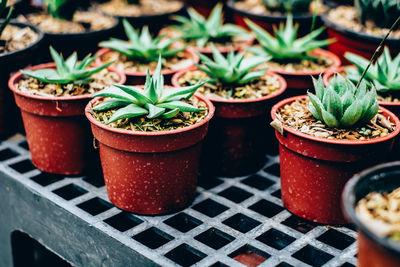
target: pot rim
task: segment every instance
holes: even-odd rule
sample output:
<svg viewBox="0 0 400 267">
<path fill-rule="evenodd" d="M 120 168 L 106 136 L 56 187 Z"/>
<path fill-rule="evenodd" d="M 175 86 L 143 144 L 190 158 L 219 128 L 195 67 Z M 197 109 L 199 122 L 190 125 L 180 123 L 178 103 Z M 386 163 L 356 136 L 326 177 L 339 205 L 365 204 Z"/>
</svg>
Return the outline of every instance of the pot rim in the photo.
<svg viewBox="0 0 400 267">
<path fill-rule="evenodd" d="M 281 20 L 286 20 L 287 16 L 288 15 L 276 15 L 262 14 L 258 14 L 236 8 L 234 4 L 235 0 L 228 0 L 226 4 L 228 8 L 229 8 L 241 15 L 249 18 L 252 19 L 252 18 L 261 19 L 277 20 L 278 23 Z M 300 20 L 301 22 L 312 19 L 313 18 L 313 14 L 296 14 L 298 15 L 293 15 L 293 19 L 296 20 Z M 322 17 L 327 11 L 324 12 L 318 15 L 318 17 Z"/>
<path fill-rule="evenodd" d="M 394 122 L 396 127 L 394 131 L 390 133 L 383 137 L 380 137 L 368 140 L 340 140 L 332 139 L 334 140 L 318 137 L 312 136 L 295 130 L 283 124 L 282 125 L 284 130 L 288 132 L 301 138 L 307 139 L 312 141 L 330 144 L 343 145 L 364 145 L 373 144 L 386 141 L 392 139 L 399 134 L 400 130 L 400 122 L 399 118 L 390 111 L 380 106 L 379 109 L 387 114 Z M 308 97 L 306 94 L 301 96 L 296 96 L 285 99 L 279 102 L 271 108 L 271 116 L 274 121 L 277 118 L 276 115 L 277 110 L 283 106 L 292 102 L 299 98 L 304 99 Z"/>
<path fill-rule="evenodd" d="M 182 128 L 172 130 L 147 132 L 127 130 L 115 128 L 104 124 L 98 121 L 92 116 L 91 112 L 91 108 L 94 103 L 104 98 L 98 97 L 93 99 L 86 105 L 85 110 L 85 115 L 90 122 L 92 124 L 106 131 L 118 134 L 133 136 L 161 136 L 177 134 L 183 133 L 199 127 L 209 122 L 214 115 L 215 108 L 211 101 L 201 95 L 196 93 L 194 96 L 206 104 L 208 109 L 208 113 L 206 117 L 201 121 L 195 124 Z"/>
<path fill-rule="evenodd" d="M 384 170 L 387 168 L 400 167 L 400 161 L 393 162 L 385 163 L 371 167 L 356 174 L 347 182 L 342 193 L 342 209 L 344 213 L 348 220 L 352 221 L 365 235 L 373 241 L 396 255 L 400 255 L 400 246 L 395 244 L 391 242 L 386 238 L 379 237 L 371 231 L 361 222 L 356 214 L 355 209 L 356 201 L 356 197 L 354 192 L 355 188 L 360 181 L 371 175 L 376 175 L 380 173 L 379 171 Z"/>
<path fill-rule="evenodd" d="M 42 96 L 30 94 L 22 91 L 16 88 L 15 84 L 23 75 L 20 69 L 16 74 L 12 75 L 8 82 L 9 88 L 16 94 L 27 98 L 39 100 L 58 101 L 72 101 L 86 99 L 90 99 L 91 95 L 90 94 L 73 96 L 64 96 L 60 97 L 54 96 Z M 56 68 L 56 64 L 53 62 L 45 63 L 33 66 L 25 69 L 26 70 L 35 70 L 47 68 Z M 125 84 L 126 80 L 126 77 L 123 72 L 120 72 L 119 70 L 109 67 L 108 66 L 107 71 L 116 73 L 120 79 L 118 84 Z"/>
<path fill-rule="evenodd" d="M 233 47 L 225 46 L 216 48 L 221 52 L 219 53 L 228 53 L 232 51 L 236 52 L 242 50 L 247 47 L 251 46 L 254 42 L 255 41 L 255 37 L 253 35 L 249 40 L 245 42 L 241 45 L 237 45 L 232 48 Z M 203 54 L 211 54 L 212 52 L 212 48 L 208 47 L 199 47 L 195 46 L 197 47 L 193 47 L 193 50 Z"/>
<path fill-rule="evenodd" d="M 193 67 L 195 64 L 199 63 L 200 59 L 198 55 L 191 50 L 193 49 L 187 48 L 183 51 L 186 53 L 192 58 L 193 62 L 193 64 L 189 66 L 180 68 L 175 70 L 162 70 L 161 74 L 165 76 L 167 75 L 171 75 L 178 72 L 186 70 Z M 104 64 L 102 60 L 101 61 L 101 57 L 112 50 L 108 48 L 101 48 L 94 54 L 99 57 L 95 60 L 95 65 L 99 66 L 100 65 Z M 148 76 L 146 71 L 140 72 L 126 71 L 122 71 L 126 76 L 144 77 Z M 153 75 L 154 71 L 150 72 L 150 75 Z"/>
<path fill-rule="evenodd" d="M 287 83 L 285 79 L 280 75 L 276 73 L 271 71 L 267 71 L 265 75 L 276 77 L 279 81 L 281 85 L 279 89 L 271 94 L 267 95 L 263 97 L 251 99 L 231 99 L 233 100 L 215 98 L 211 97 L 206 97 L 213 102 L 217 103 L 236 104 L 242 104 L 258 102 L 264 101 L 278 96 L 282 94 L 287 88 Z M 179 87 L 178 79 L 182 76 L 188 71 L 191 71 L 198 70 L 198 68 L 192 68 L 186 71 L 182 71 L 175 74 L 174 75 L 171 80 L 174 87 Z"/>
<path fill-rule="evenodd" d="M 38 39 L 33 43 L 26 47 L 22 49 L 10 52 L 6 54 L 0 55 L 0 62 L 5 61 L 9 58 L 17 57 L 18 55 L 22 54 L 35 47 L 40 45 L 41 43 L 44 39 L 44 33 L 37 27 L 28 23 L 19 22 L 12 19 L 9 24 L 14 26 L 21 27 L 28 27 L 33 30 L 37 35 L 38 33 Z M 0 22 L 2 21 L 4 20 L 0 20 Z"/>
<path fill-rule="evenodd" d="M 316 76 L 324 73 L 328 71 L 329 70 L 338 68 L 341 65 L 341 61 L 339 57 L 333 53 L 327 50 L 326 50 L 318 48 L 311 51 L 309 52 L 317 56 L 324 56 L 329 59 L 333 60 L 333 62 L 332 66 L 330 66 L 322 70 L 314 71 L 291 71 L 279 70 L 271 68 L 269 68 L 270 70 L 274 72 L 282 75 L 293 76 Z"/>
<path fill-rule="evenodd" d="M 349 67 L 356 68 L 354 65 L 348 65 L 344 66 L 341 66 L 337 68 L 328 70 L 323 76 L 323 80 L 325 87 L 329 83 L 329 79 L 336 73 L 341 72 L 345 70 L 345 68 Z M 387 106 L 400 106 L 400 102 L 381 101 L 378 101 L 380 105 Z"/>
<path fill-rule="evenodd" d="M 328 29 L 330 28 L 348 37 L 361 39 L 365 39 L 374 43 L 379 44 L 383 37 L 374 36 L 366 33 L 358 32 L 347 29 L 333 22 L 329 19 L 328 18 L 328 14 L 327 12 L 325 16 L 321 16 L 321 18 Z M 390 38 L 390 37 L 385 41 L 391 45 L 399 45 L 400 41 L 400 39 L 394 38 Z"/>
<path fill-rule="evenodd" d="M 117 18 L 120 20 L 124 19 L 124 18 L 129 20 L 130 19 L 149 19 L 153 18 L 153 19 L 161 17 L 168 16 L 168 17 L 181 12 L 185 11 L 187 8 L 186 4 L 184 3 L 182 3 L 182 7 L 175 11 L 167 12 L 156 14 L 146 14 L 138 16 L 124 16 L 108 13 L 99 8 L 98 9 L 100 12 L 104 14 L 112 17 Z"/>
</svg>

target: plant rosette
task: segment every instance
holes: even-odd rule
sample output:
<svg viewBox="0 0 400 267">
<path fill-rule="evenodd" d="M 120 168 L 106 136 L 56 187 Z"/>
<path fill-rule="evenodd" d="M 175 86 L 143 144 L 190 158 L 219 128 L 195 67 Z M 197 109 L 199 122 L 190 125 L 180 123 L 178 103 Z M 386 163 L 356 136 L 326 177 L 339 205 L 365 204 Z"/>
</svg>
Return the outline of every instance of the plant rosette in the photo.
<svg viewBox="0 0 400 267">
<path fill-rule="evenodd" d="M 131 85 L 141 85 L 145 83 L 147 72 L 146 73 L 147 68 L 150 68 L 151 75 L 153 73 L 157 65 L 157 61 L 151 62 L 147 64 L 140 64 L 136 67 L 133 63 L 135 60 L 131 61 L 121 54 L 108 48 L 101 48 L 96 54 L 98 57 L 95 62 L 96 65 L 101 65 L 108 62 L 115 61 L 111 66 L 121 71 L 126 75 L 127 79 L 127 83 Z M 163 67 L 162 74 L 164 76 L 166 84 L 170 84 L 172 76 L 176 73 L 189 69 L 199 62 L 199 57 L 189 48 L 188 48 L 181 52 L 180 52 L 175 56 L 167 60 L 168 68 Z"/>
<path fill-rule="evenodd" d="M 358 231 L 358 251 L 357 255 L 358 261 L 358 266 L 362 267 L 373 266 L 399 266 L 400 258 L 400 244 L 398 240 L 392 240 L 382 233 L 388 229 L 388 225 L 380 220 L 371 219 L 362 215 L 358 210 L 360 201 L 365 199 L 371 193 L 389 193 L 396 189 L 400 188 L 399 174 L 400 170 L 400 161 L 383 164 L 369 168 L 355 175 L 347 182 L 342 195 L 342 202 L 343 210 L 349 222 L 354 223 Z M 390 214 L 396 216 L 393 218 L 398 218 L 398 209 L 396 214 L 388 212 L 389 208 L 380 210 L 381 214 Z M 371 209 L 376 214 L 380 214 L 373 207 L 377 205 L 371 202 Z M 376 201 L 382 201 L 383 197 L 376 197 Z M 387 206 L 381 202 L 383 207 Z M 393 226 L 398 228 L 398 224 Z"/>
<path fill-rule="evenodd" d="M 298 216 L 318 223 L 335 224 L 342 224 L 346 222 L 343 216 L 340 204 L 341 193 L 345 184 L 352 175 L 369 166 L 383 161 L 385 156 L 391 151 L 394 141 L 400 130 L 400 121 L 394 114 L 384 108 L 380 107 L 381 115 L 395 125 L 394 130 L 382 136 L 365 140 L 329 139 L 325 137 L 318 137 L 298 131 L 282 123 L 278 128 L 280 132 L 276 131 L 276 137 L 279 143 L 282 201 L 288 210 Z M 296 96 L 281 101 L 272 108 L 271 115 L 273 120 L 277 119 L 278 111 L 298 100 L 305 101 L 308 96 Z"/>
<path fill-rule="evenodd" d="M 99 143 L 99 150 L 107 191 L 110 201 L 120 208 L 134 213 L 151 215 L 171 213 L 187 207 L 195 198 L 202 141 L 207 134 L 209 121 L 214 116 L 214 105 L 203 96 L 195 94 L 194 97 L 206 105 L 208 111 L 206 116 L 201 121 L 186 127 L 171 130 L 151 131 L 126 130 L 107 125 L 94 118 L 92 107 L 98 103 L 102 102 L 104 98 L 95 98 L 87 105 L 85 114 L 91 125 L 93 134 Z"/>
<path fill-rule="evenodd" d="M 248 98 L 233 98 L 229 99 L 213 94 L 204 94 L 201 87 L 198 92 L 203 94 L 212 101 L 216 108 L 215 117 L 211 123 L 209 133 L 205 141 L 204 157 L 202 170 L 205 172 L 212 172 L 225 177 L 236 177 L 252 173 L 260 169 L 265 162 L 265 156 L 267 152 L 273 149 L 268 137 L 273 135 L 265 124 L 265 119 L 269 109 L 277 102 L 279 98 L 286 90 L 286 81 L 279 75 L 269 71 L 262 77 L 270 80 L 272 84 L 276 85 L 275 90 L 269 92 L 265 95 Z M 198 70 L 194 67 L 191 70 L 179 72 L 172 77 L 172 84 L 175 86 L 183 86 L 188 82 L 185 76 Z"/>
<path fill-rule="evenodd" d="M 344 65 L 350 63 L 345 59 L 344 54 L 347 52 L 355 53 L 366 58 L 371 58 L 382 39 L 389 29 L 383 29 L 376 27 L 370 31 L 380 32 L 374 36 L 371 32 L 363 30 L 365 27 L 357 21 L 357 12 L 355 7 L 342 5 L 330 10 L 322 19 L 327 29 L 328 37 L 336 39 L 337 41 L 328 45 L 328 50 L 339 56 Z M 392 34 L 393 37 L 387 39 L 385 43 L 390 49 L 391 53 L 395 55 L 400 52 L 400 30 L 398 30 Z"/>
<path fill-rule="evenodd" d="M 43 33 L 35 27 L 29 24 L 12 21 L 5 29 L 0 40 L 0 120 L 0 136 L 7 135 L 17 132 L 18 124 L 20 120 L 19 117 L 18 112 L 14 106 L 12 96 L 8 91 L 8 87 L 7 83 L 11 73 L 29 64 L 34 58 L 43 43 Z M 14 36 L 20 36 L 20 38 L 14 38 Z M 3 46 L 3 42 L 9 47 Z M 5 114 L 7 109 L 7 117 Z M 3 22 L 1 19 L 0 24 Z"/>
<path fill-rule="evenodd" d="M 272 12 L 268 11 L 262 4 L 262 0 L 256 1 L 252 1 L 244 0 L 240 1 L 228 0 L 227 3 L 227 10 L 232 14 L 234 23 L 245 28 L 248 28 L 245 22 L 246 18 L 251 20 L 255 23 L 263 28 L 268 32 L 273 33 L 273 28 L 274 26 L 278 27 L 280 23 L 285 23 L 287 16 L 279 12 Z M 300 36 L 309 33 L 312 25 L 313 18 L 313 14 L 311 11 L 310 13 L 300 14 L 293 14 L 293 19 L 295 23 L 299 23 L 300 26 L 299 31 Z M 322 26 L 321 15 L 326 12 L 327 6 L 323 5 L 319 5 L 317 11 L 319 15 L 317 16 L 315 28 Z M 246 5 L 246 1 L 251 2 L 251 6 Z"/>
<path fill-rule="evenodd" d="M 32 162 L 39 169 L 51 173 L 69 175 L 73 175 L 82 173 L 94 157 L 90 153 L 90 146 L 92 142 L 89 126 L 84 116 L 84 110 L 90 98 L 90 94 L 71 96 L 46 96 L 20 90 L 18 86 L 25 76 L 20 70 L 9 79 L 9 87 L 13 92 L 17 106 L 20 108 L 28 143 L 32 158 Z M 44 69 L 56 69 L 55 63 L 47 63 L 24 69 L 32 71 Z M 125 84 L 126 78 L 124 74 L 110 67 L 108 71 L 116 74 L 118 78 L 117 84 Z"/>
</svg>

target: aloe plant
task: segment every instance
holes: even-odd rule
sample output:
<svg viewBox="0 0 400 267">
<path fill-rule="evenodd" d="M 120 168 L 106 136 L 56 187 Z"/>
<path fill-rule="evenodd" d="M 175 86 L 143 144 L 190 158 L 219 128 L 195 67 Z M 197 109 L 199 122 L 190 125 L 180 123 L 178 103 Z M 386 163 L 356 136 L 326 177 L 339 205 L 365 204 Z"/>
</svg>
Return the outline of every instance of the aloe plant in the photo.
<svg viewBox="0 0 400 267">
<path fill-rule="evenodd" d="M 391 55 L 388 47 L 385 47 L 382 55 L 378 59 L 375 64 L 371 65 L 371 66 L 366 73 L 365 78 L 368 82 L 373 84 L 376 89 L 381 92 L 385 92 L 393 90 L 400 90 L 400 53 L 393 59 Z M 350 53 L 346 53 L 345 58 L 351 62 L 357 68 L 349 67 L 346 68 L 347 78 L 355 83 L 359 80 L 369 64 L 369 60 L 366 59 L 358 55 Z"/>
<path fill-rule="evenodd" d="M 62 54 L 58 54 L 56 50 L 50 46 L 50 50 L 51 56 L 56 65 L 56 69 L 51 69 L 27 70 L 22 70 L 22 73 L 27 76 L 34 78 L 42 82 L 49 84 L 53 83 L 58 84 L 68 84 L 72 83 L 77 84 L 87 83 L 91 81 L 91 76 L 96 73 L 108 67 L 112 62 L 102 65 L 103 66 L 88 68 L 94 62 L 96 58 L 95 56 L 87 55 L 82 61 L 78 62 L 77 55 L 75 51 L 71 56 L 64 60 Z"/>
<path fill-rule="evenodd" d="M 53 17 L 55 18 L 67 20 L 71 20 L 78 7 L 79 2 L 76 0 L 44 0 L 44 3 L 47 8 L 47 12 Z"/>
<path fill-rule="evenodd" d="M 12 13 L 13 11 L 13 7 L 8 7 L 7 5 L 7 1 L 9 0 L 0 0 L 0 16 L 4 14 L 5 14 L 5 16 L 4 18 L 0 17 L 1 20 L 2 18 L 2 22 L 0 24 L 0 38 L 5 28 L 8 24 L 11 18 Z"/>
<path fill-rule="evenodd" d="M 354 2 L 357 9 L 361 23 L 365 25 L 368 20 L 372 20 L 376 26 L 383 28 L 389 28 L 396 20 L 400 15 L 400 1 L 396 0 L 358 0 Z"/>
<path fill-rule="evenodd" d="M 180 24 L 172 27 L 180 32 L 181 32 L 181 38 L 187 40 L 195 40 L 198 47 L 203 47 L 210 41 L 214 42 L 223 41 L 227 38 L 230 38 L 235 36 L 248 34 L 248 32 L 241 28 L 235 25 L 231 24 L 224 24 L 223 19 L 222 4 L 217 4 L 213 9 L 208 19 L 205 18 L 197 12 L 192 8 L 189 8 L 188 12 L 189 14 L 189 18 L 181 16 L 174 16 L 175 21 Z"/>
<path fill-rule="evenodd" d="M 144 26 L 141 32 L 137 31 L 133 27 L 128 21 L 124 19 L 123 21 L 123 25 L 126 35 L 130 42 L 114 38 L 108 41 L 104 41 L 100 43 L 100 47 L 105 47 L 118 52 L 124 55 L 131 60 L 138 60 L 146 62 L 152 62 L 157 61 L 159 55 L 165 58 L 173 57 L 180 52 L 186 49 L 186 47 L 175 48 L 177 49 L 172 48 L 172 44 L 177 41 L 174 39 L 166 39 L 164 35 L 160 35 L 155 38 L 152 37 L 147 26 Z"/>
<path fill-rule="evenodd" d="M 267 9 L 271 11 L 277 11 L 283 13 L 305 13 L 309 12 L 310 8 L 310 3 L 315 0 L 263 0 L 262 2 Z"/>
<path fill-rule="evenodd" d="M 122 119 L 139 117 L 140 116 L 145 116 L 149 119 L 159 118 L 164 119 L 169 119 L 174 117 L 181 112 L 199 112 L 204 110 L 182 101 L 191 97 L 199 87 L 203 85 L 202 81 L 192 86 L 177 88 L 164 88 L 164 78 L 161 72 L 162 64 L 162 60 L 160 55 L 157 66 L 152 78 L 148 70 L 144 90 L 140 88 L 132 86 L 116 85 L 105 89 L 93 94 L 93 97 L 109 97 L 104 101 L 92 109 L 99 112 L 113 109 L 117 109 L 106 123 L 108 124 Z"/>
<path fill-rule="evenodd" d="M 208 75 L 211 79 L 210 83 L 234 84 L 239 85 L 246 84 L 261 77 L 266 73 L 266 69 L 253 70 L 258 66 L 270 59 L 270 57 L 262 56 L 245 57 L 244 53 L 236 53 L 232 51 L 225 57 L 212 45 L 213 56 L 214 60 L 198 52 L 198 54 L 202 61 L 203 65 L 198 64 L 197 67 Z"/>
<path fill-rule="evenodd" d="M 317 59 L 308 53 L 317 48 L 323 47 L 335 41 L 331 39 L 325 40 L 319 40 L 315 39 L 324 31 L 324 26 L 311 32 L 305 36 L 300 38 L 297 38 L 299 24 L 293 25 L 293 19 L 292 15 L 288 15 L 286 24 L 281 23 L 278 30 L 275 26 L 274 29 L 274 36 L 273 36 L 262 28 L 246 18 L 246 23 L 254 33 L 261 47 L 254 47 L 248 48 L 248 51 L 254 54 L 259 55 L 271 56 L 273 61 L 284 62 L 295 62 L 306 59 L 314 60 Z"/>
</svg>

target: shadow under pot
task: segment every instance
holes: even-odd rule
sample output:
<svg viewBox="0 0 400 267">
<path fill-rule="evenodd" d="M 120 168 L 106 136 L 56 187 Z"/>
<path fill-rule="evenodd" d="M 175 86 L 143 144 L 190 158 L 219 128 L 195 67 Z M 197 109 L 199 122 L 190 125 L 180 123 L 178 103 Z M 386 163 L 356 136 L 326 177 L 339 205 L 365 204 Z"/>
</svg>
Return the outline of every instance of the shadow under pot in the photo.
<svg viewBox="0 0 400 267">
<path fill-rule="evenodd" d="M 152 75 L 156 67 L 157 63 L 156 61 L 148 64 L 143 64 L 136 60 L 130 60 L 120 53 L 107 48 L 101 48 L 96 54 L 98 57 L 94 63 L 99 66 L 112 61 L 115 61 L 111 66 L 123 72 L 127 78 L 127 84 L 132 85 L 143 85 L 146 81 L 147 69 L 151 70 L 150 74 Z M 171 79 L 174 74 L 191 68 L 200 61 L 199 56 L 190 49 L 188 47 L 187 49 L 179 53 L 172 58 L 167 59 L 167 63 L 163 65 L 162 74 L 165 79 L 165 84 L 171 85 Z"/>
<path fill-rule="evenodd" d="M 84 115 L 85 107 L 90 99 L 90 95 L 66 96 L 59 97 L 55 96 L 46 96 L 38 95 L 20 90 L 17 85 L 23 78 L 23 74 L 20 71 L 12 76 L 9 82 L 9 87 L 13 92 L 17 106 L 20 108 L 24 126 L 33 164 L 40 170 L 50 173 L 68 175 L 76 175 L 81 173 L 85 170 L 90 167 L 90 163 L 96 159 L 94 152 L 91 148 L 93 145 L 93 138 L 90 132 L 89 125 Z M 55 63 L 47 63 L 28 68 L 28 70 L 37 70 L 47 68 L 55 68 Z M 126 80 L 125 75 L 115 70 L 108 70 L 117 74 L 119 79 L 119 84 L 124 84 Z"/>
<path fill-rule="evenodd" d="M 357 174 L 346 184 L 342 197 L 342 203 L 344 212 L 349 221 L 355 224 L 358 230 L 358 267 L 377 266 L 400 266 L 400 242 L 381 235 L 376 232 L 381 226 L 373 222 L 369 223 L 361 219 L 357 211 L 357 207 L 360 200 L 364 199 L 369 193 L 389 193 L 400 188 L 400 161 L 383 164 L 370 168 Z"/>
<path fill-rule="evenodd" d="M 116 128 L 103 124 L 93 117 L 92 105 L 103 99 L 97 97 L 87 105 L 85 115 L 90 122 L 93 134 L 98 141 L 101 161 L 108 197 L 113 204 L 120 208 L 134 213 L 152 215 L 171 213 L 183 209 L 192 203 L 196 193 L 201 146 L 201 142 L 207 134 L 209 121 L 214 116 L 214 107 L 210 101 L 203 97 L 195 94 L 195 97 L 206 104 L 208 113 L 204 119 L 197 123 L 180 129 L 148 132 L 128 130 Z"/>
<path fill-rule="evenodd" d="M 282 76 L 286 80 L 288 89 L 285 94 L 287 97 L 292 96 L 296 96 L 306 94 L 313 86 L 312 77 L 316 78 L 320 75 L 332 69 L 336 69 L 341 65 L 341 61 L 337 56 L 330 52 L 322 49 L 316 49 L 310 52 L 310 54 L 318 58 L 323 60 L 324 67 L 317 62 L 309 64 L 313 64 L 312 68 L 318 68 L 315 70 L 309 69 L 299 70 L 295 70 L 298 68 L 303 68 L 301 62 L 301 65 L 294 63 L 283 63 L 281 64 L 276 62 L 270 61 L 265 64 L 268 69 Z"/>
<path fill-rule="evenodd" d="M 328 50 L 332 52 L 338 56 L 342 60 L 343 64 L 347 64 L 351 63 L 343 56 L 347 52 L 354 53 L 366 58 L 370 59 L 381 41 L 386 33 L 386 32 L 380 36 L 376 36 L 366 33 L 359 31 L 355 31 L 344 27 L 333 21 L 329 16 L 330 13 L 336 11 L 333 9 L 326 14 L 328 15 L 321 17 L 324 23 L 327 28 L 328 37 L 336 40 L 337 41 L 328 45 Z M 392 54 L 393 55 L 397 55 L 400 51 L 400 38 L 390 38 L 390 37 L 386 40 L 385 45 L 388 46 Z M 352 7 L 346 7 L 349 8 L 354 8 Z M 342 6 L 337 7 L 341 8 Z"/>
<path fill-rule="evenodd" d="M 12 32 L 18 28 L 25 32 L 24 36 L 30 40 L 25 48 L 16 50 L 13 49 L 8 52 L 0 51 L 0 136 L 10 135 L 17 132 L 20 127 L 19 125 L 21 120 L 14 102 L 12 95 L 8 89 L 8 81 L 11 73 L 24 67 L 34 61 L 43 42 L 43 33 L 36 28 L 29 24 L 12 21 L 6 28 L 3 34 L 10 30 L 10 38 L 20 33 L 14 33 Z M 0 43 L 0 48 L 4 46 L 4 43 Z M 7 44 L 12 44 L 11 39 Z M 36 39 L 32 39 L 34 35 Z M 10 26 L 14 28 L 10 29 Z M 6 112 L 8 116 L 5 116 Z"/>
<path fill-rule="evenodd" d="M 400 121 L 394 114 L 384 108 L 380 107 L 381 114 L 395 125 L 395 129 L 387 135 L 367 140 L 343 140 L 318 137 L 306 134 L 282 124 L 283 134 L 276 131 L 276 137 L 279 143 L 282 202 L 288 210 L 298 216 L 311 221 L 328 224 L 342 224 L 346 223 L 340 206 L 341 194 L 346 182 L 356 173 L 374 164 L 383 162 L 393 147 L 394 140 L 400 130 Z M 271 115 L 273 120 L 277 119 L 277 111 L 291 104 L 298 99 L 305 100 L 307 96 L 287 98 L 272 107 Z"/>
<path fill-rule="evenodd" d="M 119 22 L 118 19 L 104 15 L 98 12 L 90 11 L 76 11 L 72 21 L 65 21 L 57 19 L 53 19 L 48 13 L 31 13 L 26 15 L 27 21 L 40 28 L 44 33 L 44 46 L 40 56 L 42 62 L 46 62 L 50 60 L 50 55 L 48 52 L 48 47 L 52 46 L 55 50 L 64 55 L 69 55 L 76 51 L 79 58 L 83 57 L 90 53 L 94 53 L 98 47 L 98 43 L 109 38 L 115 34 L 119 26 Z M 91 21 L 87 22 L 87 17 L 91 17 Z"/>
<path fill-rule="evenodd" d="M 209 134 L 206 137 L 203 151 L 201 171 L 204 174 L 216 175 L 226 177 L 235 177 L 254 173 L 264 166 L 267 152 L 272 153 L 274 149 L 274 144 L 270 141 L 273 136 L 273 132 L 267 122 L 268 113 L 271 107 L 275 104 L 286 89 L 286 81 L 280 76 L 271 72 L 267 72 L 265 76 L 274 78 L 278 85 L 277 89 L 271 93 L 262 97 L 245 99 L 225 99 L 221 97 L 208 95 L 207 96 L 215 106 L 216 111 L 214 119 L 210 124 Z M 184 76 L 186 72 L 180 72 L 173 76 L 173 87 L 179 87 L 184 86 Z"/>
<path fill-rule="evenodd" d="M 274 26 L 278 28 L 281 23 L 286 23 L 287 15 L 283 14 L 276 14 L 276 12 L 269 14 L 265 12 L 263 13 L 257 13 L 238 7 L 238 3 L 244 3 L 245 1 L 228 0 L 226 5 L 227 13 L 232 15 L 234 23 L 247 29 L 248 29 L 245 19 L 249 19 L 267 31 L 273 34 L 273 28 Z M 299 24 L 299 35 L 301 36 L 305 35 L 309 33 L 312 26 L 313 14 L 293 14 L 293 22 Z M 320 16 L 317 16 L 316 23 L 314 29 L 321 27 L 323 24 Z M 260 0 L 260 5 L 262 5 L 262 1 Z"/>
</svg>

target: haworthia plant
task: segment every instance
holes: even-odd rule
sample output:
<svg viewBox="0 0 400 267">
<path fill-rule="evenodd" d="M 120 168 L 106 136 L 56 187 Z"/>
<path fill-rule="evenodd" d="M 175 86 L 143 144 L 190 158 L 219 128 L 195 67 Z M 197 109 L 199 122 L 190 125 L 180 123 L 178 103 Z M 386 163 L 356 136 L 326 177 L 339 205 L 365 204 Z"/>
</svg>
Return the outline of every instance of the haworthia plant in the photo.
<svg viewBox="0 0 400 267">
<path fill-rule="evenodd" d="M 150 119 L 158 118 L 165 119 L 173 118 L 180 112 L 197 112 L 204 111 L 204 109 L 198 108 L 181 100 L 189 99 L 195 92 L 198 88 L 204 84 L 202 81 L 192 86 L 177 88 L 164 88 L 164 78 L 161 72 L 162 64 L 162 60 L 160 55 L 157 67 L 152 77 L 148 71 L 145 85 L 143 89 L 133 86 L 115 85 L 93 94 L 93 97 L 108 97 L 103 102 L 93 108 L 94 111 L 106 111 L 112 109 L 117 109 L 106 123 L 108 124 L 122 119 L 139 117 L 140 116 L 145 116 Z"/>
<path fill-rule="evenodd" d="M 306 13 L 310 11 L 310 5 L 313 0 L 263 0 L 262 2 L 267 9 L 271 11 L 277 11 L 283 13 Z"/>
<path fill-rule="evenodd" d="M 59 84 L 71 84 L 69 83 L 79 84 L 86 83 L 90 81 L 92 75 L 99 72 L 104 69 L 108 67 L 112 62 L 103 65 L 98 67 L 88 67 L 95 61 L 96 57 L 95 56 L 87 55 L 82 61 L 78 62 L 78 57 L 75 51 L 71 56 L 64 60 L 62 54 L 58 54 L 56 50 L 50 46 L 50 50 L 51 56 L 53 60 L 56 65 L 56 69 L 48 68 L 50 69 L 28 70 L 22 70 L 22 73 L 27 76 L 34 78 L 40 81 L 48 84 L 52 83 Z"/>
<path fill-rule="evenodd" d="M 47 8 L 47 12 L 53 16 L 55 18 L 57 18 L 67 20 L 71 20 L 78 7 L 79 2 L 76 0 L 44 0 L 44 3 Z"/>
<path fill-rule="evenodd" d="M 0 38 L 5 28 L 8 24 L 11 18 L 12 13 L 13 11 L 13 7 L 8 7 L 7 4 L 7 0 L 0 0 L 0 14 L 0 18 L 2 21 L 0 24 Z M 5 18 L 1 17 L 4 13 L 4 17 Z"/>
<path fill-rule="evenodd" d="M 361 23 L 365 25 L 368 20 L 370 20 L 374 22 L 376 26 L 383 28 L 389 28 L 396 20 L 400 15 L 400 0 L 356 0 L 355 5 L 357 9 Z"/>
<path fill-rule="evenodd" d="M 99 46 L 109 48 L 120 53 L 124 55 L 129 59 L 133 60 L 137 60 L 149 62 L 157 61 L 159 55 L 165 58 L 172 57 L 182 51 L 187 47 L 173 48 L 172 45 L 177 39 L 166 39 L 164 35 L 160 35 L 154 38 L 151 35 L 147 26 L 144 26 L 141 32 L 137 31 L 133 27 L 128 21 L 124 19 L 123 21 L 123 25 L 125 33 L 129 40 L 129 42 L 122 40 L 114 38 L 110 40 L 101 42 Z"/>
</svg>

